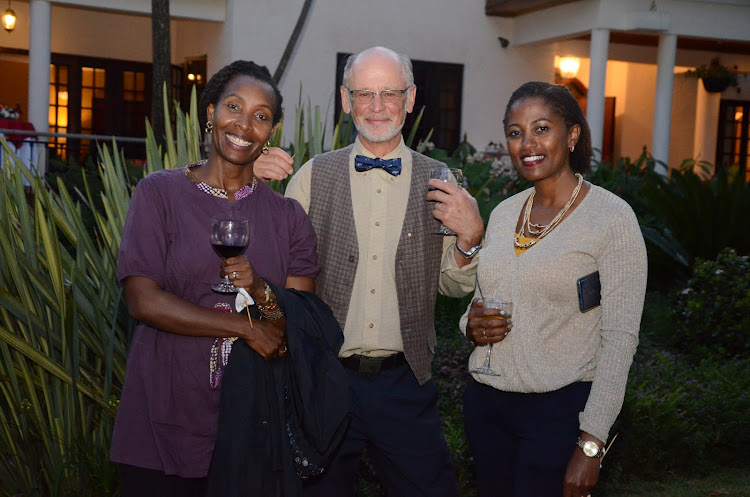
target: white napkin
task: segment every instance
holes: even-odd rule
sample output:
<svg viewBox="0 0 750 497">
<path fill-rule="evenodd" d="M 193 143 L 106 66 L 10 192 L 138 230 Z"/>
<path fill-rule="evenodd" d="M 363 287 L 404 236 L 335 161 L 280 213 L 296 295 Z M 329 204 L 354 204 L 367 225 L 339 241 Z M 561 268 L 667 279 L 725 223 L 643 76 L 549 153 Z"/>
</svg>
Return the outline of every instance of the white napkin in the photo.
<svg viewBox="0 0 750 497">
<path fill-rule="evenodd" d="M 254 300 L 246 290 L 245 288 L 239 287 L 237 295 L 235 301 L 235 308 L 237 312 L 240 312 L 247 306 L 255 304 Z"/>
</svg>

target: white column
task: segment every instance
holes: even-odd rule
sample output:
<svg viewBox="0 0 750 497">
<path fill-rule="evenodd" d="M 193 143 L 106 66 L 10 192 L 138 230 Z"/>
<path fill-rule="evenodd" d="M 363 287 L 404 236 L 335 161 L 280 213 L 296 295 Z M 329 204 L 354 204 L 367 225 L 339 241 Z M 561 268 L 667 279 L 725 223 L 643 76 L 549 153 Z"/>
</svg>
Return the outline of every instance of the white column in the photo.
<svg viewBox="0 0 750 497">
<path fill-rule="evenodd" d="M 30 0 L 29 62 L 28 108 L 28 116 L 29 120 L 37 131 L 48 131 L 50 70 L 51 52 L 51 6 L 49 0 Z M 46 160 L 44 155 L 37 166 L 40 175 L 44 175 L 46 168 Z M 44 147 L 37 147 L 37 151 L 44 151 Z"/>
<path fill-rule="evenodd" d="M 592 145 L 594 151 L 593 160 L 601 160 L 601 153 L 603 142 L 606 76 L 609 42 L 609 29 L 596 28 L 592 30 L 590 46 L 590 67 L 589 86 L 587 96 L 587 120 L 591 131 Z"/>
<path fill-rule="evenodd" d="M 702 82 L 698 79 L 697 84 L 696 110 L 693 157 L 697 161 L 707 161 L 713 165 L 715 161 L 717 142 L 716 131 L 718 127 L 721 97 L 721 93 L 708 93 L 703 87 Z M 702 170 L 696 170 L 697 173 L 702 173 Z M 709 173 L 714 174 L 713 169 Z"/>
<path fill-rule="evenodd" d="M 677 43 L 677 36 L 673 34 L 659 35 L 657 79 L 654 112 L 654 122 L 652 146 L 652 156 L 657 162 L 656 171 L 666 175 L 668 169 L 671 123 L 674 76 L 674 71 Z"/>
</svg>

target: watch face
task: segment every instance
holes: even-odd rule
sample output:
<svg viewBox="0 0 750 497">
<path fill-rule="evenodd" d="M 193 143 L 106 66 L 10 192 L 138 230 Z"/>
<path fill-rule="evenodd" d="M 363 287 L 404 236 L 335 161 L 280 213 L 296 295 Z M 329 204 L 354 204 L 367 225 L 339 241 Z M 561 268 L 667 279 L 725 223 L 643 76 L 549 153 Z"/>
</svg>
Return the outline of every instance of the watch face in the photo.
<svg viewBox="0 0 750 497">
<path fill-rule="evenodd" d="M 589 457 L 594 457 L 598 454 L 599 450 L 599 449 L 598 445 L 594 442 L 590 441 L 586 441 L 583 446 L 582 448 L 584 452 L 585 455 Z"/>
</svg>

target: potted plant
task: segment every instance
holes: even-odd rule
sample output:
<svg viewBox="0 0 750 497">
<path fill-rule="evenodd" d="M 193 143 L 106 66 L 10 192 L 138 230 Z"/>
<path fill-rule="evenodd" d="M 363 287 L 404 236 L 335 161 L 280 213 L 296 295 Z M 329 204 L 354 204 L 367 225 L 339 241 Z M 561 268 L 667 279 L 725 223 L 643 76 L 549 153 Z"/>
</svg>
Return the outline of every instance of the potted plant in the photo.
<svg viewBox="0 0 750 497">
<path fill-rule="evenodd" d="M 731 68 L 721 65 L 718 58 L 713 58 L 709 65 L 702 65 L 693 70 L 687 71 L 685 75 L 702 79 L 705 90 L 709 92 L 722 92 L 730 86 L 738 86 L 738 78 L 736 70 L 736 66 Z"/>
</svg>

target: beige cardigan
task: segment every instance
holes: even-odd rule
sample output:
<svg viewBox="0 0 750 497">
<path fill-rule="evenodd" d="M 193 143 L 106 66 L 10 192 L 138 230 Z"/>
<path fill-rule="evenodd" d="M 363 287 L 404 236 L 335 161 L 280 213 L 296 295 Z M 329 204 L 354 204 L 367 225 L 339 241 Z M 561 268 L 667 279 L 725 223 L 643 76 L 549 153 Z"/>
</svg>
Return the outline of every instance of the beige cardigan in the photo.
<svg viewBox="0 0 750 497">
<path fill-rule="evenodd" d="M 588 194 L 570 215 L 542 240 L 518 257 L 514 254 L 513 237 L 520 212 L 531 190 L 524 191 L 502 202 L 492 212 L 485 237 L 485 245 L 479 255 L 478 277 L 483 296 L 513 301 L 513 329 L 505 340 L 493 346 L 492 365 L 502 376 L 473 375 L 476 380 L 504 391 L 519 392 L 550 392 L 578 381 L 593 381 L 591 392 L 584 411 L 580 415 L 580 429 L 604 441 L 622 406 L 628 373 L 636 349 L 646 287 L 647 269 L 646 248 L 635 216 L 628 203 L 606 190 L 592 184 Z M 576 280 L 598 270 L 601 278 L 601 306 L 584 313 L 579 310 Z M 469 360 L 470 369 L 482 363 L 486 353 L 485 347 L 477 347 Z M 460 320 L 460 328 L 465 332 L 468 310 Z"/>
</svg>

